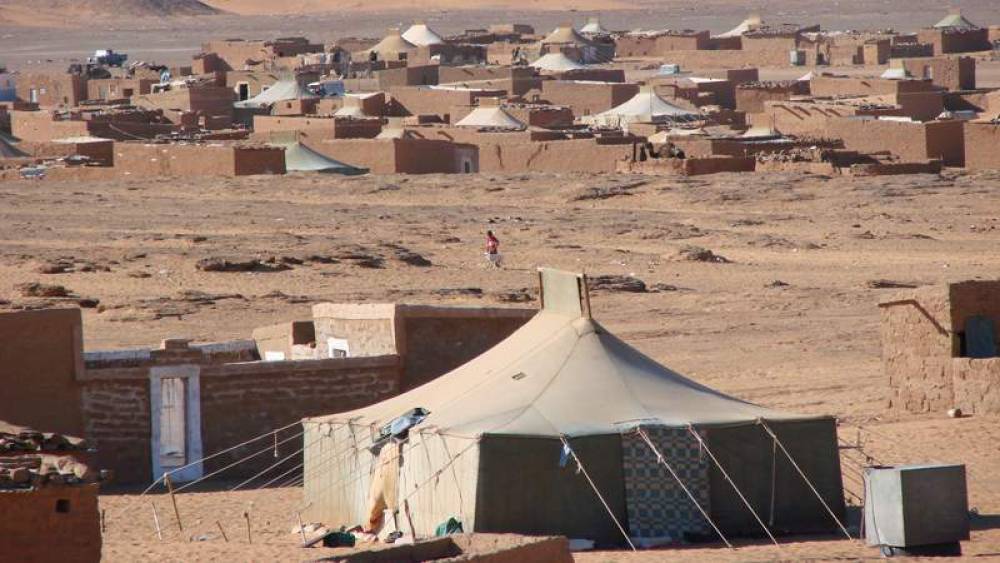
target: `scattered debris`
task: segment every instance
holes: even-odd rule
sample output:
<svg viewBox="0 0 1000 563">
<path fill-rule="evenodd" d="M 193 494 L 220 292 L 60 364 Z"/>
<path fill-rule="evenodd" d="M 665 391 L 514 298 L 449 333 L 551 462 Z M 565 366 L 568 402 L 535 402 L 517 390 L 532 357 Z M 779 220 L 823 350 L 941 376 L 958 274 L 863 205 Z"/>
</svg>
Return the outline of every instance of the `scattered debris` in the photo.
<svg viewBox="0 0 1000 563">
<path fill-rule="evenodd" d="M 59 285 L 44 284 L 37 282 L 29 282 L 16 285 L 15 288 L 19 291 L 22 296 L 29 297 L 70 297 L 71 293 L 66 287 Z"/>
<path fill-rule="evenodd" d="M 643 293 L 647 291 L 647 285 L 641 280 L 632 276 L 618 275 L 598 275 L 593 277 L 588 276 L 588 284 L 590 289 L 594 291 L 628 292 L 639 293 Z"/>
<path fill-rule="evenodd" d="M 432 293 L 441 296 L 469 296 L 482 297 L 484 293 L 482 289 L 477 287 L 467 287 L 463 288 L 441 288 L 433 290 Z"/>
<path fill-rule="evenodd" d="M 709 250 L 702 247 L 689 245 L 681 248 L 671 257 L 671 260 L 676 261 L 708 262 L 711 263 L 731 263 L 730 260 Z"/>
<path fill-rule="evenodd" d="M 607 186 L 600 186 L 585 188 L 571 197 L 568 201 L 602 200 L 620 196 L 629 196 L 634 195 L 633 190 L 648 183 L 645 179 L 624 184 L 618 184 Z"/>
<path fill-rule="evenodd" d="M 792 285 L 781 280 L 774 280 L 763 286 L 766 288 L 786 288 Z"/>
<path fill-rule="evenodd" d="M 873 289 L 906 289 L 918 287 L 918 284 L 913 283 L 901 282 L 884 279 L 877 279 L 875 280 L 870 280 L 865 283 L 866 287 Z"/>
<path fill-rule="evenodd" d="M 210 257 L 199 260 L 196 264 L 196 269 L 208 272 L 278 272 L 291 269 L 290 266 L 273 258 L 266 262 L 256 259 L 230 259 L 214 257 Z"/>
<path fill-rule="evenodd" d="M 514 290 L 501 292 L 497 294 L 497 299 L 502 302 L 511 303 L 522 303 L 534 301 L 535 297 L 527 287 Z"/>
</svg>

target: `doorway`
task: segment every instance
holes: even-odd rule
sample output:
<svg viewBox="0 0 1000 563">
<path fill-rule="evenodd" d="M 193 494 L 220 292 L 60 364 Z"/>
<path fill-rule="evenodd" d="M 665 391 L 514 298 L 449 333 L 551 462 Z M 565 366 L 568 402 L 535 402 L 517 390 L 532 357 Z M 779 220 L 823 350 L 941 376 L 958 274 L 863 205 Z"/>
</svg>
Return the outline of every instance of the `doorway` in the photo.
<svg viewBox="0 0 1000 563">
<path fill-rule="evenodd" d="M 191 481 L 202 476 L 203 468 L 199 460 L 203 457 L 201 434 L 200 397 L 200 367 L 193 365 L 159 366 L 150 369 L 150 399 L 151 437 L 150 450 L 153 473 L 152 480 L 159 479 L 164 473 L 171 472 L 171 480 L 176 482 Z"/>
<path fill-rule="evenodd" d="M 249 97 L 249 84 L 245 82 L 241 82 L 237 84 L 238 101 L 246 101 Z"/>
</svg>

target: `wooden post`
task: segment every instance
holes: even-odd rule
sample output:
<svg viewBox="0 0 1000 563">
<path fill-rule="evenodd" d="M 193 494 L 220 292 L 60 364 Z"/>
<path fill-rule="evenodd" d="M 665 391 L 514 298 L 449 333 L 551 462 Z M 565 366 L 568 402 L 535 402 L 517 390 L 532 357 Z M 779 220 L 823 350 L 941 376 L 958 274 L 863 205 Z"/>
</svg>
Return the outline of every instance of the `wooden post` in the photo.
<svg viewBox="0 0 1000 563">
<path fill-rule="evenodd" d="M 183 527 L 172 483 L 169 474 L 164 474 L 164 480 L 168 489 L 168 493 L 170 497 L 177 522 L 179 530 L 183 532 Z"/>
<path fill-rule="evenodd" d="M 305 536 L 304 526 L 301 518 L 301 514 L 298 512 L 295 513 L 298 524 L 303 546 L 307 543 L 306 534 Z"/>
<path fill-rule="evenodd" d="M 221 522 L 217 520 L 216 523 L 224 540 L 224 541 L 228 543 L 228 538 L 223 527 L 222 528 Z"/>
<path fill-rule="evenodd" d="M 246 521 L 248 543 L 252 544 L 251 525 L 250 511 L 249 507 L 243 514 Z"/>
<path fill-rule="evenodd" d="M 415 528 L 413 523 L 409 505 L 408 500 L 404 499 L 403 504 L 404 512 L 411 532 L 411 536 L 414 542 L 416 541 L 416 533 Z"/>
<path fill-rule="evenodd" d="M 105 509 L 101 509 L 100 514 L 100 525 L 102 534 L 106 533 L 106 511 Z"/>
<path fill-rule="evenodd" d="M 155 503 L 151 501 L 151 505 L 153 513 L 154 523 L 158 539 L 162 541 L 163 537 L 155 505 Z"/>
</svg>

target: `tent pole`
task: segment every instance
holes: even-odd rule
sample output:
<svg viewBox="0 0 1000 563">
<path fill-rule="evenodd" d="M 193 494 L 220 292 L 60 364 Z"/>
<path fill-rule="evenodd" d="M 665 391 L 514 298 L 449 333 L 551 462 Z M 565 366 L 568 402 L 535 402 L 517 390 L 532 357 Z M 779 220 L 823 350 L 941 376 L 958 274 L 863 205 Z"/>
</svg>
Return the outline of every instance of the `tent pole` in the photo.
<svg viewBox="0 0 1000 563">
<path fill-rule="evenodd" d="M 759 423 L 768 435 L 772 438 L 788 459 L 807 485 L 816 496 L 820 502 L 833 519 L 849 541 L 854 539 L 841 521 L 832 510 L 816 489 L 773 431 L 764 420 L 760 420 Z"/>
<path fill-rule="evenodd" d="M 696 439 L 700 445 L 706 452 L 727 481 L 731 486 L 773 543 L 776 546 L 781 547 L 775 537 L 734 482 L 718 460 L 714 455 L 702 437 L 692 425 L 688 425 L 688 430 Z"/>
<path fill-rule="evenodd" d="M 662 454 L 655 446 L 649 437 L 641 427 L 637 427 L 636 431 L 641 438 L 645 441 L 657 458 L 657 462 L 664 465 L 702 515 L 727 546 L 732 549 L 735 549 L 712 519 L 705 509 L 698 502 L 694 496 Z"/>
<path fill-rule="evenodd" d="M 580 470 L 599 499 L 613 521 L 632 550 L 637 552 L 637 549 L 620 522 L 605 500 L 594 482 L 591 478 L 577 455 L 570 445 L 565 435 L 560 434 L 559 437 L 565 449 L 571 454 Z"/>
</svg>

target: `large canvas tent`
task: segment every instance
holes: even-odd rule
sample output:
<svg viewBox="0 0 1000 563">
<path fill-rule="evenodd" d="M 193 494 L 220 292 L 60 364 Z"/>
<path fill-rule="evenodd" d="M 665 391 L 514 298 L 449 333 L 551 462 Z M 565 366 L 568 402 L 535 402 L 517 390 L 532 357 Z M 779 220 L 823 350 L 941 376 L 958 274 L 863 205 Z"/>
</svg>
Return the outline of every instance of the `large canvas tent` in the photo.
<svg viewBox="0 0 1000 563">
<path fill-rule="evenodd" d="M 558 51 L 545 54 L 533 62 L 530 66 L 542 71 L 557 72 L 565 72 L 587 68 L 586 65 L 581 64 L 567 56 L 564 52 Z"/>
<path fill-rule="evenodd" d="M 234 106 L 238 108 L 252 108 L 256 109 L 267 108 L 277 102 L 291 100 L 316 98 L 317 96 L 305 88 L 294 78 L 285 78 L 272 85 L 253 98 L 235 103 Z"/>
<path fill-rule="evenodd" d="M 284 148 L 286 169 L 289 172 L 312 172 L 349 175 L 358 175 L 367 173 L 366 169 L 357 167 L 337 161 L 313 150 L 296 140 L 284 142 L 272 142 L 271 145 Z"/>
<path fill-rule="evenodd" d="M 688 121 L 699 118 L 698 115 L 665 100 L 655 93 L 652 88 L 645 87 L 630 99 L 620 105 L 598 114 L 584 118 L 586 122 L 596 125 L 616 127 L 625 126 L 630 123 L 639 122 L 649 122 Z"/>
<path fill-rule="evenodd" d="M 390 29 L 388 34 L 380 41 L 370 48 L 354 54 L 355 58 L 367 60 L 371 53 L 375 53 L 379 60 L 401 60 L 410 54 L 418 51 L 418 46 L 404 39 L 398 29 Z"/>
<path fill-rule="evenodd" d="M 304 487 L 309 519 L 335 526 L 369 522 L 381 507 L 402 513 L 400 530 L 428 536 L 449 517 L 461 520 L 466 531 L 562 535 L 610 544 L 624 544 L 623 530 L 629 537 L 683 539 L 712 534 L 702 510 L 724 534 L 763 535 L 759 517 L 773 533 L 835 530 L 832 513 L 842 518 L 844 507 L 835 422 L 832 417 L 796 415 L 768 409 L 728 396 L 683 377 L 621 341 L 591 318 L 583 276 L 543 269 L 541 276 L 543 308 L 533 319 L 497 346 L 462 366 L 414 390 L 363 409 L 304 420 Z M 754 511 L 750 512 L 727 478 L 742 492 Z M 668 471 L 648 444 L 653 443 L 672 471 Z M 814 496 L 802 473 L 818 492 Z"/>
<path fill-rule="evenodd" d="M 956 10 L 951 12 L 946 16 L 933 25 L 934 28 L 977 29 L 980 27 L 970 21 L 961 14 L 961 12 Z"/>
<path fill-rule="evenodd" d="M 500 107 L 495 106 L 491 107 L 479 107 L 475 109 L 455 124 L 456 126 L 461 127 L 496 128 L 509 129 L 524 129 L 526 125 L 512 116 Z"/>
<path fill-rule="evenodd" d="M 446 43 L 442 37 L 423 22 L 416 22 L 402 34 L 402 38 L 413 45 L 422 46 L 436 45 Z"/>
</svg>

